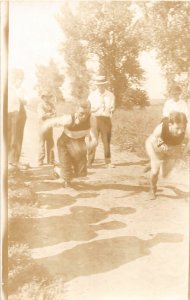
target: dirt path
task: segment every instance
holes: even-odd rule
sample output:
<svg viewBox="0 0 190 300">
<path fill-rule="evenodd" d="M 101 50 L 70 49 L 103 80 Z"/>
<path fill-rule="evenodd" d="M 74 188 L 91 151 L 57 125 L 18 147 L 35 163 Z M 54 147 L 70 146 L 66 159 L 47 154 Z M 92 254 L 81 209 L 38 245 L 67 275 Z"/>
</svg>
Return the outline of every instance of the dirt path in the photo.
<svg viewBox="0 0 190 300">
<path fill-rule="evenodd" d="M 61 275 L 66 281 L 66 300 L 115 300 L 142 299 L 150 300 L 154 299 L 163 300 L 167 299 L 187 300 L 189 223 L 188 176 L 180 170 L 175 170 L 167 182 L 160 182 L 157 200 L 150 201 L 148 195 L 148 185 L 139 185 L 139 180 L 145 161 L 130 153 L 119 152 L 116 148 L 112 147 L 113 158 L 116 168 L 107 169 L 104 165 L 102 159 L 102 149 L 100 144 L 97 154 L 97 161 L 93 168 L 89 170 L 87 180 L 75 180 L 72 188 L 63 189 L 58 181 L 53 179 L 51 167 L 35 168 L 29 170 L 31 176 L 26 180 L 38 196 L 37 212 L 34 218 L 24 220 L 19 226 L 25 229 L 19 237 L 19 242 L 28 243 L 32 251 L 33 258 L 48 269 L 49 273 L 56 276 Z M 25 139 L 23 160 L 28 160 L 27 151 L 29 145 Z M 32 161 L 35 167 L 34 151 L 28 155 L 33 157 Z M 35 150 L 36 144 L 34 134 L 32 139 Z M 32 128 L 34 133 L 34 129 L 29 122 L 27 129 Z"/>
</svg>

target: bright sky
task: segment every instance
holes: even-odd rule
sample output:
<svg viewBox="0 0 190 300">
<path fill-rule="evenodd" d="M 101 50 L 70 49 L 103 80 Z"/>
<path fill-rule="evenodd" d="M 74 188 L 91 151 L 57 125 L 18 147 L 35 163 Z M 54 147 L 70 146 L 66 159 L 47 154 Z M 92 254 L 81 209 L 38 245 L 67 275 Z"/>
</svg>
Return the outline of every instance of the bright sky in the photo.
<svg viewBox="0 0 190 300">
<path fill-rule="evenodd" d="M 9 66 L 12 67 L 22 68 L 25 73 L 25 87 L 27 88 L 29 96 L 35 96 L 33 88 L 35 82 L 35 64 L 47 64 L 50 59 L 53 58 L 61 64 L 62 60 L 58 52 L 59 44 L 64 41 L 64 36 L 55 17 L 64 1 L 46 1 L 10 1 L 9 20 L 10 20 L 9 27 L 10 25 L 9 34 L 10 39 L 9 46 Z M 145 86 L 151 98 L 161 98 L 165 89 L 164 81 L 162 77 L 158 63 L 156 61 L 154 52 L 148 53 L 144 52 L 140 57 L 141 65 L 147 71 Z"/>
<path fill-rule="evenodd" d="M 55 17 L 58 12 L 62 2 L 33 1 L 35 2 L 17 1 L 10 1 L 9 20 L 9 63 L 10 67 L 15 67 L 22 68 L 25 72 L 25 85 L 31 93 L 35 80 L 35 64 L 47 64 L 50 58 L 58 59 L 58 52 L 57 50 L 64 38 L 63 34 Z"/>
<path fill-rule="evenodd" d="M 156 58 L 156 53 L 153 49 L 152 51 L 146 52 L 145 51 L 141 53 L 140 58 L 139 56 L 141 66 L 145 71 L 145 78 L 144 87 L 147 92 L 148 92 L 150 99 L 161 99 L 163 98 L 166 91 L 166 79 L 165 81 L 163 74 L 162 76 L 161 68 Z"/>
</svg>

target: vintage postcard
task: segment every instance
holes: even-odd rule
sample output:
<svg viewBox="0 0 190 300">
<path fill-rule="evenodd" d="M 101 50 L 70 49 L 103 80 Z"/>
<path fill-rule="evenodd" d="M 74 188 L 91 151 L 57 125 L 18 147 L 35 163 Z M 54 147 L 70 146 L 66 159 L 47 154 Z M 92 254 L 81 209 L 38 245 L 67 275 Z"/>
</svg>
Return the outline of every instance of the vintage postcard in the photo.
<svg viewBox="0 0 190 300">
<path fill-rule="evenodd" d="M 18 300 L 169 300 L 189 300 L 189 222 L 190 152 L 190 55 L 189 47 L 190 33 L 190 1 L 66 1 L 46 1 L 11 0 L 0 2 L 1 8 L 1 243 L 1 299 Z"/>
</svg>

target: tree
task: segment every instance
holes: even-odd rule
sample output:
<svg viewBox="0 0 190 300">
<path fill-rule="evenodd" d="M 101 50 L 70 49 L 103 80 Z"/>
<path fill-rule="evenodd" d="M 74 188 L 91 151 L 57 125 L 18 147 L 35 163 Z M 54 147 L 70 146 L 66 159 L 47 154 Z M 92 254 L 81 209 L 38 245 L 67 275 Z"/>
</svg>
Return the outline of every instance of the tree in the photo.
<svg viewBox="0 0 190 300">
<path fill-rule="evenodd" d="M 133 20 L 133 12 L 131 8 L 131 2 L 119 1 L 79 1 L 78 7 L 74 14 L 68 4 L 63 8 L 59 17 L 59 22 L 67 39 L 65 44 L 62 49 L 68 67 L 67 72 L 71 77 L 75 78 L 74 82 L 80 86 L 79 81 L 81 84 L 81 90 L 83 86 L 86 92 L 88 89 L 88 83 L 90 75 L 86 67 L 86 61 L 92 53 L 96 54 L 99 58 L 100 64 L 100 71 L 106 75 L 110 83 L 110 87 L 113 91 L 116 97 L 116 103 L 119 104 L 126 98 L 128 89 L 134 90 L 140 87 L 143 71 L 140 67 L 138 59 L 139 49 L 139 39 L 138 32 L 135 28 L 135 24 Z M 73 85 L 73 94 L 77 93 L 77 88 Z"/>
<path fill-rule="evenodd" d="M 47 66 L 41 65 L 37 65 L 36 68 L 36 72 L 37 82 L 36 87 L 35 87 L 39 94 L 44 90 L 51 90 L 52 95 L 53 95 L 56 102 L 63 101 L 63 97 L 60 88 L 62 86 L 64 78 L 64 75 L 60 73 L 60 72 L 56 64 L 53 60 L 50 60 L 49 64 Z"/>
<path fill-rule="evenodd" d="M 138 4 L 144 12 L 144 17 L 141 22 L 141 28 L 143 28 L 142 36 L 144 36 L 143 40 L 145 44 L 146 48 L 152 47 L 156 48 L 158 53 L 158 57 L 160 61 L 166 77 L 168 81 L 168 90 L 172 86 L 175 79 L 175 76 L 181 74 L 183 71 L 188 73 L 190 66 L 190 24 L 189 20 L 190 10 L 190 2 L 186 1 L 158 1 L 153 4 L 146 2 Z"/>
<path fill-rule="evenodd" d="M 88 58 L 88 53 L 84 44 L 84 42 L 81 38 L 81 32 L 80 34 L 81 27 L 76 16 L 74 15 L 68 2 L 66 2 L 62 9 L 60 14 L 57 19 L 63 31 L 66 38 L 61 46 L 60 51 L 64 58 L 66 64 L 65 71 L 65 77 L 69 77 L 70 87 L 70 91 L 68 92 L 68 96 L 77 101 L 87 99 L 88 92 L 89 86 L 89 81 L 90 77 L 87 69 L 86 62 Z"/>
</svg>

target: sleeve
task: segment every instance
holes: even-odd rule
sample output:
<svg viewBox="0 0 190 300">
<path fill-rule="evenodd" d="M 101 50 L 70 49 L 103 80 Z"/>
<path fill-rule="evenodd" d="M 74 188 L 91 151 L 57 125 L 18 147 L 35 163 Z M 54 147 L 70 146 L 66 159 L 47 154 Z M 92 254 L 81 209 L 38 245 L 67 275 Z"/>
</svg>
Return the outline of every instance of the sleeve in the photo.
<svg viewBox="0 0 190 300">
<path fill-rule="evenodd" d="M 169 111 L 169 105 L 167 100 L 164 104 L 163 109 L 163 113 L 162 111 L 163 117 L 168 117 L 170 112 Z"/>
<path fill-rule="evenodd" d="M 70 115 L 64 115 L 60 117 L 56 117 L 54 118 L 48 119 L 43 123 L 42 130 L 42 131 L 46 132 L 45 131 L 48 129 L 52 127 L 67 126 L 71 124 L 72 124 L 72 116 Z"/>
<path fill-rule="evenodd" d="M 97 107 L 95 99 L 94 94 L 95 93 L 91 92 L 88 97 L 88 101 L 90 102 L 91 108 L 91 112 L 96 112 L 98 109 L 98 107 Z"/>
<path fill-rule="evenodd" d="M 38 112 L 39 119 L 45 120 L 46 118 L 46 113 L 44 108 L 43 103 L 39 103 L 37 109 L 37 114 Z"/>
<path fill-rule="evenodd" d="M 112 93 L 111 98 L 110 109 L 111 113 L 113 113 L 115 109 L 115 97 Z"/>
<path fill-rule="evenodd" d="M 51 117 L 55 117 L 56 115 L 56 109 L 54 105 L 52 103 L 52 105 L 51 109 L 52 107 L 51 111 L 52 109 L 51 113 Z"/>
<path fill-rule="evenodd" d="M 89 134 L 90 138 L 90 147 L 96 147 L 98 143 L 98 138 L 97 123 L 96 118 L 92 115 L 91 114 L 90 123 L 90 127 L 91 125 Z"/>
<path fill-rule="evenodd" d="M 187 103 L 185 102 L 184 108 L 184 112 L 186 115 L 188 122 L 189 123 L 190 123 L 190 119 L 189 110 Z"/>
</svg>

